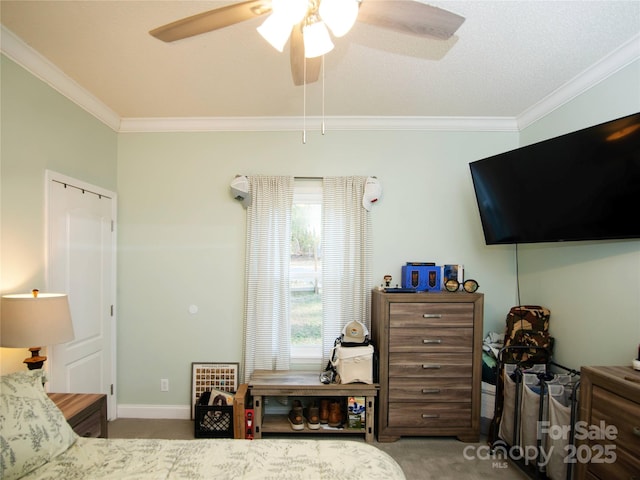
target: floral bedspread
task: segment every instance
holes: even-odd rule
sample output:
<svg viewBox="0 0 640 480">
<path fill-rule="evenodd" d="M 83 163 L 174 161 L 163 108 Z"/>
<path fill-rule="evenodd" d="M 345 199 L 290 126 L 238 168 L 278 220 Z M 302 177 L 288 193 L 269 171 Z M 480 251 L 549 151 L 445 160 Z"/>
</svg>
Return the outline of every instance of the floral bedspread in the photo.
<svg viewBox="0 0 640 480">
<path fill-rule="evenodd" d="M 30 480 L 121 479 L 142 480 L 155 479 L 272 479 L 337 480 L 341 479 L 356 480 L 404 480 L 405 476 L 399 466 L 389 455 L 373 446 L 357 441 L 324 439 L 320 440 L 294 439 L 262 439 L 258 440 L 204 439 L 191 440 L 111 439 L 79 438 L 73 446 L 49 462 L 22 478 Z"/>
</svg>

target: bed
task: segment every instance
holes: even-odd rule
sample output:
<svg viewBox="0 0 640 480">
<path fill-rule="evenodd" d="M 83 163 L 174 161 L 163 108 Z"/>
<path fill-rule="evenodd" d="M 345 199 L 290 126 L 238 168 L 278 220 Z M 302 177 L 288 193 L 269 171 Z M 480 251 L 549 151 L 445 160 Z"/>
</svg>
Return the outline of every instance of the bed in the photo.
<svg viewBox="0 0 640 480">
<path fill-rule="evenodd" d="M 389 455 L 373 446 L 354 440 L 263 439 L 259 440 L 205 439 L 184 440 L 79 438 L 65 420 L 61 412 L 48 397 L 42 387 L 43 375 L 40 370 L 13 373 L 0 377 L 0 478 L 7 480 L 19 479 L 137 479 L 298 479 L 401 480 L 405 478 L 401 468 Z"/>
</svg>

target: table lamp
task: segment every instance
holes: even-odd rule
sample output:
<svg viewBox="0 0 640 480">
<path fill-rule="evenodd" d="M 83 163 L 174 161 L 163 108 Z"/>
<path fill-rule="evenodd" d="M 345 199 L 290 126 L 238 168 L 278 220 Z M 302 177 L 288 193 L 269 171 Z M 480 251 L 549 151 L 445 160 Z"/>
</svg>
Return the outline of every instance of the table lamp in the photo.
<svg viewBox="0 0 640 480">
<path fill-rule="evenodd" d="M 1 315 L 1 321 L 0 346 L 16 348 L 28 347 L 32 345 L 51 345 L 63 343 L 73 340 L 74 334 L 67 294 L 49 293 L 40 293 L 34 289 L 31 294 L 15 294 L 2 296 Z M 29 348 L 32 355 L 24 360 L 30 370 L 41 368 L 48 357 L 39 355 L 41 346 L 34 346 Z"/>
</svg>

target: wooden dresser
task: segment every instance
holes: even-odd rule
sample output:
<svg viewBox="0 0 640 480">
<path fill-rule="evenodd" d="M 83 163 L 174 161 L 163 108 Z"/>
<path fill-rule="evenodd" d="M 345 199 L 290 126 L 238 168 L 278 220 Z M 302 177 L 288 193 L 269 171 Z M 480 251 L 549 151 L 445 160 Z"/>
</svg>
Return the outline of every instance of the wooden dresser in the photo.
<svg viewBox="0 0 640 480">
<path fill-rule="evenodd" d="M 580 420 L 588 431 L 587 438 L 577 442 L 576 459 L 576 478 L 593 480 L 624 479 L 640 479 L 640 372 L 633 370 L 631 366 L 604 366 L 602 367 L 582 367 L 580 378 Z M 604 430 L 595 430 L 594 426 L 600 428 L 605 425 Z M 585 449 L 583 445 L 589 445 L 589 449 Z"/>
<path fill-rule="evenodd" d="M 372 296 L 372 339 L 379 355 L 379 380 L 380 388 L 377 412 L 377 435 L 380 442 L 394 441 L 403 436 L 456 436 L 464 442 L 478 442 L 480 433 L 482 325 L 484 298 L 482 294 L 461 292 L 405 293 L 385 293 L 374 289 Z"/>
</svg>

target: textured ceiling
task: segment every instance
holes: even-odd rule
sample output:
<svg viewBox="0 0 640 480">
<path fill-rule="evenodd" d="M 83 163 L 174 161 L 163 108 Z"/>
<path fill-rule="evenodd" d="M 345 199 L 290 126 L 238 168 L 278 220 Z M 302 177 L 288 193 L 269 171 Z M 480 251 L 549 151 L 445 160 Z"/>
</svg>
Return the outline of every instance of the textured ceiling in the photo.
<svg viewBox="0 0 640 480">
<path fill-rule="evenodd" d="M 428 2 L 467 18 L 454 37 L 448 41 L 417 38 L 357 22 L 350 34 L 336 41 L 336 48 L 325 57 L 324 112 L 327 116 L 517 117 L 556 91 L 631 41 L 636 50 L 640 24 L 640 1 L 436 1 Z M 264 17 L 169 44 L 149 36 L 149 30 L 172 21 L 233 2 L 207 1 L 62 1 L 2 0 L 0 16 L 3 26 L 52 63 L 122 118 L 201 117 L 280 117 L 322 114 L 323 82 L 309 85 L 305 88 L 292 86 L 288 51 L 279 54 L 258 35 L 255 29 Z"/>
</svg>

